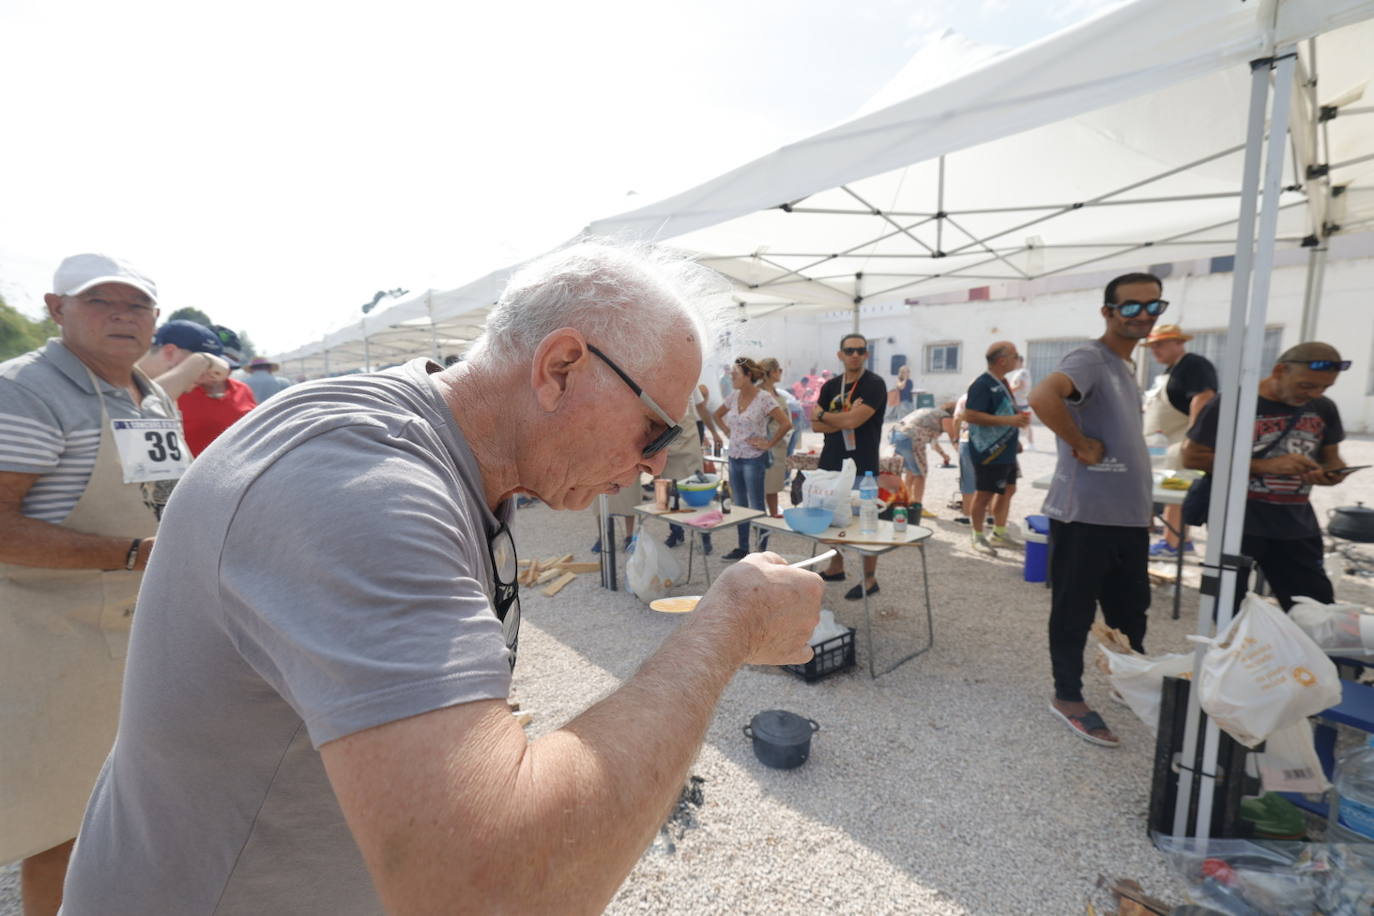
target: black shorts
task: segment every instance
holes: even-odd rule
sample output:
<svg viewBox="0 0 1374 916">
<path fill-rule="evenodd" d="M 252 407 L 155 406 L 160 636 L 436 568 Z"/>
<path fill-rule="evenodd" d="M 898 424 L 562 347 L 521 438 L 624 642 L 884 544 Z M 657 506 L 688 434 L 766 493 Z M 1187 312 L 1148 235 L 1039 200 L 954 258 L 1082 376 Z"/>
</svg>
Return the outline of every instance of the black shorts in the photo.
<svg viewBox="0 0 1374 916">
<path fill-rule="evenodd" d="M 975 489 L 979 492 L 1002 493 L 1009 486 L 1015 483 L 1018 477 L 1018 466 L 1015 462 L 979 465 L 975 465 L 974 469 L 975 479 Z"/>
</svg>

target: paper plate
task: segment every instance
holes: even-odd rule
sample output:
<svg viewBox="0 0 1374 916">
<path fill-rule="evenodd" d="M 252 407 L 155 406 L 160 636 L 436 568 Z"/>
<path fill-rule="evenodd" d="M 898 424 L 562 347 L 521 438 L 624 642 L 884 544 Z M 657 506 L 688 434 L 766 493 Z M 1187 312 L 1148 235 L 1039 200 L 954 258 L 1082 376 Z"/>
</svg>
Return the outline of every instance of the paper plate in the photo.
<svg viewBox="0 0 1374 916">
<path fill-rule="evenodd" d="M 703 596 L 678 596 L 656 599 L 650 603 L 650 609 L 664 613 L 684 613 L 691 612 Z"/>
</svg>

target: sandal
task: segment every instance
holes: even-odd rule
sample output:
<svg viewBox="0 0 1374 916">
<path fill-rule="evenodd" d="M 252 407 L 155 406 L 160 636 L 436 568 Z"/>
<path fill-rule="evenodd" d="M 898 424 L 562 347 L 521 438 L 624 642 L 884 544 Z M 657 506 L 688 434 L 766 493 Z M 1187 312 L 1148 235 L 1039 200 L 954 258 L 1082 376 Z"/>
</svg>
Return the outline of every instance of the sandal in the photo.
<svg viewBox="0 0 1374 916">
<path fill-rule="evenodd" d="M 1110 731 L 1105 722 L 1095 710 L 1080 716 L 1074 716 L 1060 711 L 1051 701 L 1048 705 L 1051 712 L 1067 725 L 1074 734 L 1083 740 L 1099 746 L 1115 748 L 1121 744 L 1119 738 L 1105 739 L 1096 736 L 1090 733 L 1097 730 Z"/>
</svg>

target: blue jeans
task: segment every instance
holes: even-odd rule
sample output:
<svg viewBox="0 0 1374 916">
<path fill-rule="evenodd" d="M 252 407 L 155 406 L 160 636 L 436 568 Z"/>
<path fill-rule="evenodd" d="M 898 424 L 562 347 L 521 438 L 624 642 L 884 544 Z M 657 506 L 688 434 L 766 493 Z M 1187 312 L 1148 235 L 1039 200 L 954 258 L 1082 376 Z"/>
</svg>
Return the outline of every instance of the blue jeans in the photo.
<svg viewBox="0 0 1374 916">
<path fill-rule="evenodd" d="M 741 507 L 766 511 L 765 492 L 764 484 L 767 454 L 752 458 L 729 458 L 729 475 L 732 498 L 735 504 Z M 739 539 L 739 547 L 744 550 L 748 550 L 749 524 L 738 525 Z M 766 536 L 760 539 L 760 549 L 765 549 L 767 541 Z"/>
<path fill-rule="evenodd" d="M 915 476 L 923 476 L 916 460 L 913 448 L 913 440 L 908 436 L 894 428 L 891 435 L 891 439 L 897 455 L 902 458 L 906 472 Z"/>
</svg>

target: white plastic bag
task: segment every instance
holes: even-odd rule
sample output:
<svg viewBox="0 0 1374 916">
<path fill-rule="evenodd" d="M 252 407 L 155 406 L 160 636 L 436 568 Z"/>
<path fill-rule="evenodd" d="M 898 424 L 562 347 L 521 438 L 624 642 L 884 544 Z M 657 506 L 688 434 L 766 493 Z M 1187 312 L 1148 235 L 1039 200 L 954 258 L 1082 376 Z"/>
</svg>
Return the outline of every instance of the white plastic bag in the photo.
<svg viewBox="0 0 1374 916">
<path fill-rule="evenodd" d="M 631 591 L 646 603 L 665 596 L 669 588 L 679 583 L 683 577 L 682 565 L 674 554 L 656 538 L 636 535 L 634 550 L 626 566 L 626 580 Z"/>
<path fill-rule="evenodd" d="M 1335 665 L 1302 629 L 1270 602 L 1248 593 L 1240 610 L 1225 631 L 1214 639 L 1190 635 L 1189 640 L 1208 646 L 1203 658 L 1197 683 L 1200 707 L 1240 743 L 1252 748 L 1282 728 L 1339 703 L 1343 694 Z"/>
<path fill-rule="evenodd" d="M 833 514 L 832 525 L 844 527 L 851 523 L 850 492 L 856 476 L 856 466 L 853 459 L 845 458 L 840 471 L 806 471 L 803 486 L 803 506 L 809 508 L 830 508 Z"/>
<path fill-rule="evenodd" d="M 1317 645 L 1329 654 L 1358 658 L 1374 658 L 1374 612 L 1360 605 L 1348 604 L 1324 604 L 1305 596 L 1296 596 L 1289 614 L 1290 619 L 1312 638 Z"/>
<path fill-rule="evenodd" d="M 1331 786 L 1326 779 L 1315 746 L 1311 723 L 1305 718 L 1277 730 L 1266 739 L 1264 751 L 1256 755 L 1259 773 L 1264 791 L 1272 792 L 1322 793 Z"/>
<path fill-rule="evenodd" d="M 1166 676 L 1191 678 L 1194 658 L 1192 654 L 1168 654 L 1156 657 L 1118 653 L 1098 644 L 1109 665 L 1109 680 L 1129 706 L 1153 733 L 1157 731 L 1163 681 Z"/>
</svg>

